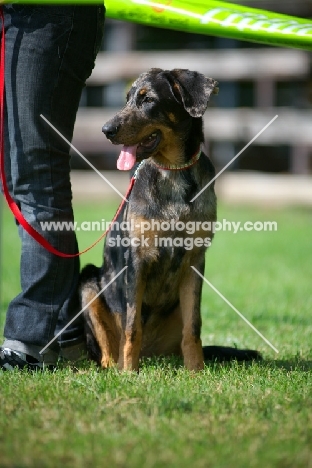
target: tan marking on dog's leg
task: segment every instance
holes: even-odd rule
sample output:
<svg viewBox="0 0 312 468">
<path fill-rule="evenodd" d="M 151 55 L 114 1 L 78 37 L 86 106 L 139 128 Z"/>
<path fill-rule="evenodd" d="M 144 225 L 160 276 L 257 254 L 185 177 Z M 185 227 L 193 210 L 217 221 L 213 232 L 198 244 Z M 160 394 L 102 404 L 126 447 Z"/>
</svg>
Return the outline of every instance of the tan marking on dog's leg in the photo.
<svg viewBox="0 0 312 468">
<path fill-rule="evenodd" d="M 185 271 L 185 276 L 180 287 L 180 304 L 183 324 L 182 335 L 182 341 L 181 346 L 185 367 L 190 370 L 198 371 L 204 369 L 204 360 L 202 347 L 202 343 L 200 337 L 201 326 L 200 305 L 200 301 L 201 287 L 199 287 L 199 276 L 190 268 Z"/>
<path fill-rule="evenodd" d="M 141 313 L 141 309 L 144 286 L 141 281 L 137 286 L 134 295 L 134 305 L 127 304 L 127 314 L 125 328 L 123 331 L 120 343 L 118 366 L 119 369 L 123 370 L 138 371 L 140 353 L 142 344 L 142 332 Z"/>
<path fill-rule="evenodd" d="M 119 338 L 116 323 L 114 323 L 114 315 L 109 312 L 99 297 L 92 302 L 88 308 L 89 316 L 92 324 L 95 337 L 101 351 L 101 365 L 103 369 L 115 365 L 118 359 L 118 346 Z M 84 302 L 88 303 L 93 299 L 96 294 L 93 290 L 84 296 Z"/>
<path fill-rule="evenodd" d="M 125 338 L 123 350 L 123 370 L 132 370 L 137 371 L 139 366 L 139 361 L 142 339 L 142 325 L 137 323 L 135 330 L 131 331 L 125 332 Z"/>
<path fill-rule="evenodd" d="M 129 321 L 133 322 L 131 324 L 127 323 L 126 330 L 123 331 L 122 336 L 120 343 L 118 366 L 119 370 L 138 370 L 140 353 L 142 341 L 142 332 L 141 315 L 137 309 L 132 309 L 128 308 L 127 313 L 127 322 Z"/>
</svg>

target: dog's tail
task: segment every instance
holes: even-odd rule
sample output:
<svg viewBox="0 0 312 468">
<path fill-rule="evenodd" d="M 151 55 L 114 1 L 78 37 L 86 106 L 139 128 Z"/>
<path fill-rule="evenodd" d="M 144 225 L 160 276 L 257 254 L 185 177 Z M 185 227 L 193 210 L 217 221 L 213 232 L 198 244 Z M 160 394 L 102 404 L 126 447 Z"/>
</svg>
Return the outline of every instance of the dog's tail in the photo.
<svg viewBox="0 0 312 468">
<path fill-rule="evenodd" d="M 81 304 L 83 308 L 99 293 L 100 289 L 99 281 L 100 277 L 100 268 L 97 267 L 91 264 L 87 264 L 82 270 L 80 276 L 80 287 L 79 287 L 81 299 Z M 88 357 L 93 360 L 99 363 L 101 359 L 101 352 L 98 344 L 95 338 L 94 332 L 92 324 L 89 313 L 88 306 L 84 312 L 84 323 L 86 343 L 87 345 Z"/>
<path fill-rule="evenodd" d="M 230 347 L 216 346 L 203 346 L 204 361 L 230 361 L 234 360 L 241 361 L 262 360 L 262 356 L 258 351 L 247 349 L 239 349 Z"/>
</svg>

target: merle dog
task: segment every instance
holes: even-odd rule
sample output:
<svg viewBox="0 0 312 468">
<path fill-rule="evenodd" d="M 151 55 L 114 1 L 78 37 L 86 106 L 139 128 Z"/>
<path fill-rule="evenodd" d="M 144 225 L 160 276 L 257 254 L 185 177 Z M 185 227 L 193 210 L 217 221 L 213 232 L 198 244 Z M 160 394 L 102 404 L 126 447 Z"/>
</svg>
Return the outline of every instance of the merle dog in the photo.
<svg viewBox="0 0 312 468">
<path fill-rule="evenodd" d="M 205 253 L 213 237 L 212 223 L 216 220 L 216 199 L 212 183 L 203 193 L 191 202 L 197 193 L 211 181 L 215 174 L 211 161 L 200 149 L 204 139 L 202 117 L 207 107 L 211 93 L 218 93 L 217 82 L 194 71 L 179 69 L 169 70 L 153 69 L 139 76 L 128 93 L 126 106 L 103 126 L 103 132 L 112 143 L 124 145 L 116 166 L 121 170 L 131 170 L 137 162 L 141 162 L 136 172 L 136 178 L 127 203 L 122 205 L 113 228 L 108 233 L 104 250 L 104 262 L 101 269 L 89 264 L 81 273 L 81 297 L 85 312 L 87 341 L 90 354 L 104 368 L 117 364 L 120 370 L 138 370 L 140 356 L 178 355 L 183 356 L 185 366 L 190 370 L 202 370 L 207 359 L 236 360 L 248 360 L 260 358 L 259 352 L 218 346 L 201 346 L 201 315 L 200 311 L 202 279 L 197 272 L 204 274 Z M 114 280 L 123 267 L 127 268 Z"/>
</svg>

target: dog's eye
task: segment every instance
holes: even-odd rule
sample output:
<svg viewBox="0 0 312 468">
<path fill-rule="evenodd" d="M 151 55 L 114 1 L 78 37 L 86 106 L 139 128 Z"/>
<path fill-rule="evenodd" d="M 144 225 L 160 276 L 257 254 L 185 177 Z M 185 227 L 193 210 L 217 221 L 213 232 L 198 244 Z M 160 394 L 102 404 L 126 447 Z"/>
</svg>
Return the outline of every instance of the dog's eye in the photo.
<svg viewBox="0 0 312 468">
<path fill-rule="evenodd" d="M 145 103 L 151 103 L 155 101 L 155 100 L 154 98 L 149 96 L 145 96 L 144 100 L 142 101 Z"/>
</svg>

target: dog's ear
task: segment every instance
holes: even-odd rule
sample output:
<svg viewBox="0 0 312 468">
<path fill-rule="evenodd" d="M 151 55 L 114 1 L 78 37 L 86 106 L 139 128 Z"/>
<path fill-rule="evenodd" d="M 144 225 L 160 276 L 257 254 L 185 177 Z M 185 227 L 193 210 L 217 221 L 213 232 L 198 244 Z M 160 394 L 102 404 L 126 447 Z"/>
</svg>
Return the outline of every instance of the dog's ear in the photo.
<svg viewBox="0 0 312 468">
<path fill-rule="evenodd" d="M 172 91 L 176 98 L 183 103 L 185 110 L 193 117 L 202 117 L 208 105 L 209 99 L 211 94 L 218 94 L 218 82 L 210 78 L 205 77 L 204 75 L 197 72 L 184 69 L 173 69 L 169 73 Z"/>
</svg>

